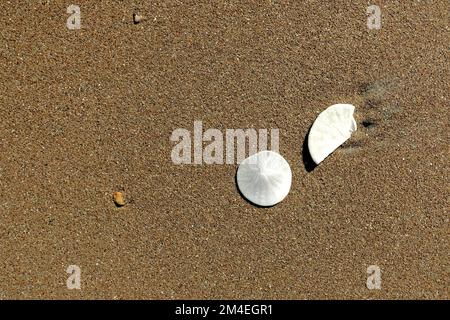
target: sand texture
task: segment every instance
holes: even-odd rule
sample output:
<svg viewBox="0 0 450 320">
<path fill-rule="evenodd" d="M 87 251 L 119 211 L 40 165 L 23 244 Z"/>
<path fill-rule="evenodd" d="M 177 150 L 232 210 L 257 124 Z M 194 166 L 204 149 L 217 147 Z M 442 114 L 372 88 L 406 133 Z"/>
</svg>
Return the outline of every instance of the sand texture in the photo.
<svg viewBox="0 0 450 320">
<path fill-rule="evenodd" d="M 0 298 L 7 299 L 240 299 L 449 299 L 449 117 L 449 1 L 248 1 L 80 1 L 82 30 L 69 30 L 66 26 L 68 1 L 35 1 L 0 1 L 0 13 Z M 259 208 L 242 199 L 235 185 L 236 164 L 210 165 L 175 165 L 171 159 L 171 133 L 178 128 L 193 130 L 194 121 L 202 121 L 204 128 L 279 128 L 281 153 L 292 167 L 292 189 L 284 201 L 271 208 Z M 335 103 L 355 104 L 358 129 L 351 139 L 313 170 L 302 149 L 310 126 L 321 111 Z M 378 4 L 382 11 L 382 30 L 367 29 L 366 7 L 371 4 Z M 367 266 L 378 265 L 382 272 L 382 290 L 367 289 Z M 81 290 L 66 288 L 68 265 L 81 267 Z M 126 203 L 117 207 L 112 193 L 121 191 Z M 138 24 L 132 17 L 139 12 Z"/>
</svg>

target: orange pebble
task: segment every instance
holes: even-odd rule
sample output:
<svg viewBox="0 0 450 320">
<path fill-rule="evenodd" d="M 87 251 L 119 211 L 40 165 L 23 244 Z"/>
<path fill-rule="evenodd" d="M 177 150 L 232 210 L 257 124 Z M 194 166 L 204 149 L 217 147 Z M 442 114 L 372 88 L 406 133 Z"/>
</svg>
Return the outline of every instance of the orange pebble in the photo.
<svg viewBox="0 0 450 320">
<path fill-rule="evenodd" d="M 119 192 L 114 192 L 113 197 L 114 201 L 116 205 L 116 206 L 120 207 L 125 205 L 125 199 L 123 193 Z"/>
</svg>

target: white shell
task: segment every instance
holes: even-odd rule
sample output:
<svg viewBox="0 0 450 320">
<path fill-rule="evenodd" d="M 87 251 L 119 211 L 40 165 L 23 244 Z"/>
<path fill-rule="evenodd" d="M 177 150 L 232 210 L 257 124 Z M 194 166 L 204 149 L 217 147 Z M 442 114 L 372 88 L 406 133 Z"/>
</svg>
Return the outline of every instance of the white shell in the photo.
<svg viewBox="0 0 450 320">
<path fill-rule="evenodd" d="M 290 167 L 287 161 L 278 153 L 271 151 L 261 151 L 247 158 L 241 162 L 237 171 L 237 184 L 240 191 L 244 197 L 254 204 L 261 206 L 272 206 L 283 200 L 289 194 L 292 179 L 292 175 Z"/>
<path fill-rule="evenodd" d="M 342 144 L 349 139 L 351 135 L 357 128 L 356 122 L 353 116 L 355 108 L 353 105 L 347 104 L 336 104 L 329 107 L 321 113 L 319 115 L 311 127 L 308 138 L 308 147 L 311 157 L 316 164 L 318 164 L 322 161 Z"/>
</svg>

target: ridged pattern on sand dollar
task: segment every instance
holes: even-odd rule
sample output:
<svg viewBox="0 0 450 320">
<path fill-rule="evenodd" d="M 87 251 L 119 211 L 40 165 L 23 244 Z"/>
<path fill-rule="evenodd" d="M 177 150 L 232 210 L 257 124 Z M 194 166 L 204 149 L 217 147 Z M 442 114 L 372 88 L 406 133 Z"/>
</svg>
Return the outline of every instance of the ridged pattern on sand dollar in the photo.
<svg viewBox="0 0 450 320">
<path fill-rule="evenodd" d="M 287 161 L 278 153 L 271 151 L 262 151 L 245 159 L 239 166 L 236 179 L 238 187 L 243 196 L 251 202 L 260 206 L 272 206 L 283 200 L 289 194 L 292 179 L 292 175 L 290 167 Z"/>
<path fill-rule="evenodd" d="M 308 138 L 308 147 L 311 157 L 316 164 L 318 164 L 322 161 L 342 144 L 351 137 L 352 132 L 356 131 L 357 127 L 355 119 L 353 117 L 355 106 L 348 104 L 336 104 L 329 107 L 321 113 L 319 115 L 312 126 Z"/>
</svg>

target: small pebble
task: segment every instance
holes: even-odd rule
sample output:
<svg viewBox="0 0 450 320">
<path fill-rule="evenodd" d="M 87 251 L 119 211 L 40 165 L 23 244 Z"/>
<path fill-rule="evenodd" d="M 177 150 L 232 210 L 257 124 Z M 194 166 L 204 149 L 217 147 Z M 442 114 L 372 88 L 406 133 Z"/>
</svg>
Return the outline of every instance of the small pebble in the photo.
<svg viewBox="0 0 450 320">
<path fill-rule="evenodd" d="M 133 16 L 133 20 L 134 24 L 138 24 L 139 23 L 143 20 L 143 16 L 140 15 L 136 13 L 134 13 Z"/>
<path fill-rule="evenodd" d="M 114 192 L 113 196 L 114 202 L 116 205 L 116 206 L 120 207 L 125 205 L 125 201 L 123 193 L 119 192 Z"/>
</svg>

